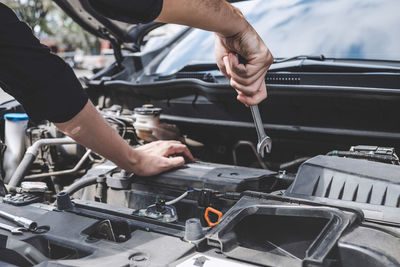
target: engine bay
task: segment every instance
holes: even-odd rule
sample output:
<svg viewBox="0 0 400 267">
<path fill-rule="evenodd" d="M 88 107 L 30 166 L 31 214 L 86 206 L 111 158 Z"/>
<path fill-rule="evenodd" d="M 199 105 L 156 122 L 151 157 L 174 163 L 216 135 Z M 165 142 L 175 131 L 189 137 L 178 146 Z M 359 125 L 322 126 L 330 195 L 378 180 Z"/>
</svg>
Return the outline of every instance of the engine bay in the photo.
<svg viewBox="0 0 400 267">
<path fill-rule="evenodd" d="M 338 150 L 329 150 L 315 142 L 308 153 L 299 153 L 300 149 L 294 149 L 282 156 L 283 143 L 276 145 L 279 152 L 273 153 L 264 160 L 256 152 L 254 137 L 244 139 L 241 133 L 232 132 L 227 146 L 217 132 L 207 132 L 206 128 L 197 136 L 189 132 L 185 126 L 167 116 L 163 117 L 161 108 L 151 105 L 138 106 L 130 110 L 117 105 L 110 105 L 99 110 L 112 127 L 133 147 L 157 140 L 178 140 L 186 144 L 194 154 L 196 161 L 179 168 L 151 177 L 142 177 L 129 173 L 62 134 L 50 122 L 34 123 L 27 120 L 22 132 L 10 136 L 24 146 L 18 154 L 18 164 L 4 164 L 8 149 L 2 149 L 2 201 L 0 210 L 33 221 L 37 226 L 17 234 L 0 229 L 0 264 L 6 266 L 157 266 L 296 266 L 396 266 L 400 264 L 400 254 L 396 248 L 400 245 L 400 162 L 393 147 L 356 145 L 342 151 L 343 144 L 338 144 Z M 6 124 L 2 147 L 10 141 Z M 10 221 L 0 216 L 0 222 L 9 224 Z M 307 150 L 308 142 L 302 149 Z"/>
</svg>

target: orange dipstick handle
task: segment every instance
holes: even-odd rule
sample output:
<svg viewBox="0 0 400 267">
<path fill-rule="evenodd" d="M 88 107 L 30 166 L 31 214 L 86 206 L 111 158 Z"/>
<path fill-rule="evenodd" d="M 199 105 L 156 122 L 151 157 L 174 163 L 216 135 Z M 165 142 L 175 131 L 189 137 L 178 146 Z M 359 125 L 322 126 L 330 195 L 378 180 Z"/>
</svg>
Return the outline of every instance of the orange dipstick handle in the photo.
<svg viewBox="0 0 400 267">
<path fill-rule="evenodd" d="M 211 207 L 207 207 L 205 213 L 204 217 L 207 222 L 210 228 L 211 227 L 218 225 L 220 221 L 223 214 L 219 211 Z M 218 218 L 216 222 L 211 222 L 210 217 L 209 219 L 209 214 L 210 212 L 215 214 L 219 217 Z"/>
</svg>

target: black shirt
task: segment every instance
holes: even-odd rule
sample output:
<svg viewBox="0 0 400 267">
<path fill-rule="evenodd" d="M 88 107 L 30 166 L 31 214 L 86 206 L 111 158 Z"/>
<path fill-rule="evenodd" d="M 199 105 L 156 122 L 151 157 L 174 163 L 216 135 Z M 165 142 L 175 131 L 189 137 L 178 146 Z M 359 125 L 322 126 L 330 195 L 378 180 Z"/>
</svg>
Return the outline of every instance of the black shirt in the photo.
<svg viewBox="0 0 400 267">
<path fill-rule="evenodd" d="M 39 40 L 34 36 L 31 29 L 17 18 L 12 10 L 0 3 L 0 87 L 20 102 L 32 120 L 37 121 L 46 119 L 55 122 L 65 122 L 71 119 L 80 112 L 87 102 L 88 98 L 80 83 L 69 66 L 61 59 L 50 52 L 49 48 L 41 44 Z M 117 16 L 119 11 L 124 11 L 121 17 L 126 21 L 148 22 L 155 19 L 161 11 L 162 5 L 162 0 L 118 0 L 121 8 L 114 8 L 111 13 L 106 15 L 112 17 Z M 114 0 L 90 0 L 99 4 L 98 9 L 107 9 L 107 4 L 114 3 Z M 129 8 L 134 9 L 132 18 L 126 17 Z"/>
</svg>

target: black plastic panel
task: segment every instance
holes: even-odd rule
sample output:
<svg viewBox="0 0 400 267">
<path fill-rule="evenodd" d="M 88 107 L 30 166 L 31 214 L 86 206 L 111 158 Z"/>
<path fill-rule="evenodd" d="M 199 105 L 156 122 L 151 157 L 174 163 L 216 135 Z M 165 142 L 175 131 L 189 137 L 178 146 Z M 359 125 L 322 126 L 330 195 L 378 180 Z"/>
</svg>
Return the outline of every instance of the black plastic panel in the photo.
<svg viewBox="0 0 400 267">
<path fill-rule="evenodd" d="M 362 160 L 327 156 L 318 156 L 309 160 L 302 165 L 293 184 L 285 193 L 286 196 L 307 199 L 330 204 L 339 204 L 353 207 L 357 207 L 362 209 L 366 218 L 399 223 L 400 221 L 400 166 Z"/>
<path fill-rule="evenodd" d="M 264 186 L 263 182 L 266 178 L 271 177 L 277 173 L 268 170 L 233 166 L 209 163 L 197 162 L 198 163 L 188 164 L 184 167 L 152 177 L 135 178 L 134 183 L 141 183 L 155 186 L 179 188 L 182 189 L 190 189 L 194 188 L 199 189 L 210 189 L 223 192 L 240 192 L 246 190 L 260 190 Z M 274 179 L 269 179 L 270 184 Z"/>
</svg>

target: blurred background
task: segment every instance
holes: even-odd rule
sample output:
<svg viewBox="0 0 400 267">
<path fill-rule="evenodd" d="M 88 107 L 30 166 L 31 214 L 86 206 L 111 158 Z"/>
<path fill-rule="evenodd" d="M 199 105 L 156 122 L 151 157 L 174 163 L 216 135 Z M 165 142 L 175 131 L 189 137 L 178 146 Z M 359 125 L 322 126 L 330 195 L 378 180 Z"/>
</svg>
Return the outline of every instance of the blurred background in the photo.
<svg viewBox="0 0 400 267">
<path fill-rule="evenodd" d="M 93 72 L 102 68 L 113 60 L 112 52 L 108 41 L 99 39 L 85 31 L 69 17 L 51 0 L 0 0 L 0 2 L 5 4 L 9 7 L 13 9 L 17 16 L 31 27 L 35 35 L 39 38 L 41 42 L 49 47 L 55 53 L 64 58 L 69 65 L 74 68 L 79 76 L 88 76 Z"/>
<path fill-rule="evenodd" d="M 51 0 L 0 0 L 0 2 L 8 6 L 16 13 L 20 20 L 28 24 L 37 38 L 44 44 L 50 48 L 52 52 L 58 55 L 66 61 L 73 69 L 77 77 L 90 77 L 95 73 L 107 66 L 111 65 L 115 60 L 113 52 L 110 42 L 97 37 L 84 30 L 81 26 L 76 23 L 57 5 Z M 151 33 L 149 38 L 156 36 L 166 36 L 174 33 L 180 28 L 176 25 L 165 25 Z M 0 103 L 3 103 L 14 98 L 5 93 L 0 87 Z"/>
</svg>

